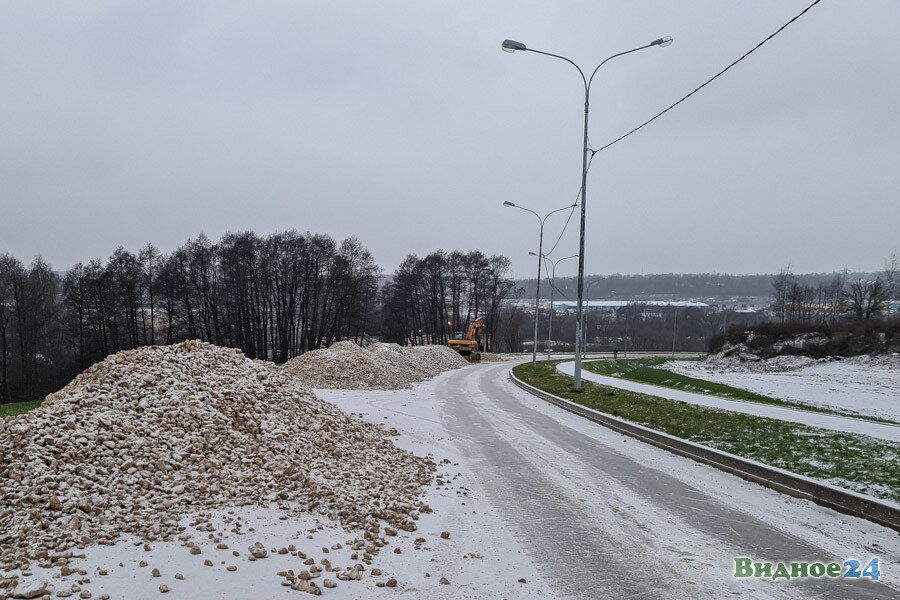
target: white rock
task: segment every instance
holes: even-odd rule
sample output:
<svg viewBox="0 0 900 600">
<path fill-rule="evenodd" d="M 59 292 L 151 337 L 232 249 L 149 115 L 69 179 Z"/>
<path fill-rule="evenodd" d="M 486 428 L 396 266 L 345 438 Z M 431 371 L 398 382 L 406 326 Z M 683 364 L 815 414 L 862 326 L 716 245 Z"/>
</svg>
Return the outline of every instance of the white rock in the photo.
<svg viewBox="0 0 900 600">
<path fill-rule="evenodd" d="M 28 599 L 38 597 L 48 593 L 49 581 L 42 579 L 20 579 L 18 584 L 11 594 L 9 598 L 24 599 Z"/>
</svg>

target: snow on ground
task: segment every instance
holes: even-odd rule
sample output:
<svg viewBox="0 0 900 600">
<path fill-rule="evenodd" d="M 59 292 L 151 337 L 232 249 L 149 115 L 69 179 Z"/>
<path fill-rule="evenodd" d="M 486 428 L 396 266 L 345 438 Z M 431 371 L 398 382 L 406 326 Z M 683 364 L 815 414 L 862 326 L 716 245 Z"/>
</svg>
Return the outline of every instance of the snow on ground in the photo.
<svg viewBox="0 0 900 600">
<path fill-rule="evenodd" d="M 672 361 L 659 366 L 673 372 L 745 389 L 782 400 L 869 416 L 873 416 L 900 422 L 900 356 L 896 355 L 881 357 L 860 356 L 841 360 L 825 359 L 817 361 L 806 357 L 780 357 L 758 362 L 741 362 L 736 359 L 722 359 L 702 361 Z"/>
<path fill-rule="evenodd" d="M 900 426 L 823 413 L 746 401 L 735 400 L 632 381 L 616 377 L 605 376 L 583 370 L 581 375 L 584 379 L 608 386 L 702 406 L 749 414 L 803 424 L 808 426 L 866 435 L 894 442 L 900 442 Z M 574 372 L 574 362 L 565 362 L 556 366 L 559 372 L 572 376 Z"/>
<path fill-rule="evenodd" d="M 457 598 L 562 598 L 551 569 L 554 540 L 523 537 L 518 531 L 524 524 L 514 508 L 497 502 L 498 491 L 465 452 L 468 431 L 455 431 L 446 419 L 451 400 L 439 393 L 443 381 L 469 398 L 482 416 L 495 424 L 506 443 L 516 445 L 536 471 L 552 479 L 567 507 L 588 512 L 590 518 L 570 525 L 632 535 L 636 543 L 651 539 L 662 565 L 724 592 L 749 597 L 790 597 L 791 584 L 733 579 L 727 565 L 740 549 L 697 534 L 693 524 L 661 510 L 655 501 L 634 496 L 612 478 L 601 477 L 545 438 L 536 439 L 529 423 L 491 403 L 476 392 L 455 387 L 463 372 L 449 372 L 409 390 L 387 391 L 318 390 L 317 395 L 349 412 L 362 413 L 366 420 L 398 428 L 401 433 L 395 443 L 419 455 L 431 454 L 439 465 L 437 475 L 443 484 L 432 488 L 424 500 L 435 512 L 421 515 L 416 532 L 399 532 L 366 569 L 361 581 L 338 581 L 338 588 L 323 590 L 322 597 L 335 599 L 407 597 L 434 600 Z M 273 504 L 270 508 L 246 507 L 217 513 L 213 519 L 221 539 L 202 543 L 202 554 L 194 555 L 178 542 L 151 544 L 149 551 L 127 539 L 112 547 L 86 547 L 86 558 L 72 560 L 70 567 L 82 569 L 88 574 L 60 577 L 58 567 L 48 571 L 35 567 L 29 580 L 46 577 L 55 592 L 76 586 L 98 598 L 107 593 L 114 599 L 159 598 L 161 583 L 171 590 L 163 598 L 210 600 L 214 598 L 305 598 L 305 594 L 282 586 L 278 571 L 309 569 L 300 557 L 276 552 L 292 544 L 320 564 L 323 557 L 344 568 L 357 564 L 345 542 L 355 537 L 324 517 L 289 518 Z M 507 364 L 474 366 L 462 371 L 484 369 L 513 406 L 555 421 L 565 430 L 594 439 L 596 444 L 681 481 L 733 509 L 760 516 L 786 534 L 819 547 L 835 557 L 882 556 L 886 580 L 896 582 L 896 562 L 900 552 L 900 537 L 882 527 L 789 497 L 618 434 L 537 399 L 506 382 Z M 611 511 L 595 501 L 599 489 L 621 489 L 621 508 Z M 247 548 L 258 541 L 269 550 L 269 557 L 249 562 Z M 237 534 L 223 520 L 239 514 L 246 523 Z M 398 579 L 397 588 L 376 587 L 390 577 Z M 320 586 L 334 574 L 325 572 L 314 581 Z M 415 550 L 415 538 L 426 538 L 421 550 Z M 372 567 L 384 571 L 382 576 L 371 576 Z M 441 531 L 450 531 L 449 539 L 440 538 Z M 218 542 L 230 547 L 217 550 Z M 804 557 L 774 556 L 783 559 Z"/>
<path fill-rule="evenodd" d="M 441 531 L 451 531 L 450 540 L 439 540 L 440 554 L 426 555 L 419 565 L 412 565 L 412 572 L 430 571 L 433 577 L 439 568 L 452 584 L 414 596 L 434 598 L 485 598 L 526 599 L 558 597 L 546 580 L 541 576 L 517 538 L 488 499 L 482 483 L 477 477 L 475 465 L 468 464 L 457 444 L 458 437 L 445 426 L 443 406 L 435 394 L 435 385 L 447 374 L 419 384 L 412 390 L 355 392 L 334 390 L 315 390 L 318 396 L 337 405 L 344 411 L 359 414 L 368 421 L 398 428 L 402 435 L 394 440 L 397 445 L 420 456 L 431 454 L 438 464 L 437 477 L 449 485 L 434 489 L 423 500 L 436 511 L 419 519 L 420 532 L 429 531 L 428 540 Z"/>
<path fill-rule="evenodd" d="M 178 542 L 151 544 L 147 552 L 141 543 L 126 538 L 114 547 L 97 546 L 84 549 L 86 558 L 71 561 L 71 567 L 85 570 L 87 575 L 59 576 L 60 569 L 33 568 L 34 575 L 29 580 L 45 579 L 51 583 L 55 592 L 78 586 L 71 598 L 78 598 L 80 591 L 89 590 L 95 599 L 106 593 L 113 599 L 138 599 L 160 598 L 160 584 L 170 588 L 165 598 L 176 600 L 306 598 L 307 594 L 282 586 L 278 572 L 292 570 L 297 574 L 310 568 L 297 556 L 277 552 L 292 545 L 320 565 L 323 558 L 345 569 L 363 561 L 351 559 L 352 552 L 346 543 L 355 537 L 327 518 L 281 519 L 281 512 L 273 508 L 244 507 L 235 510 L 247 524 L 248 530 L 221 539 L 228 549 L 216 549 L 216 542 L 201 543 L 202 553 L 194 556 Z M 457 477 L 442 490 L 434 490 L 424 500 L 436 511 L 419 519 L 419 532 L 399 532 L 364 571 L 360 581 L 338 581 L 334 573 L 324 572 L 313 580 L 322 589 L 325 578 L 337 582 L 337 588 L 322 590 L 322 597 L 338 600 L 390 598 L 401 592 L 404 597 L 438 599 L 465 598 L 555 598 L 508 534 L 490 514 L 483 515 L 480 499 L 459 499 L 455 491 L 462 478 Z M 258 541 L 268 549 L 268 557 L 250 562 L 248 548 Z M 385 582 L 392 577 L 398 581 L 396 588 L 377 587 L 375 582 Z M 421 550 L 415 549 L 414 538 L 426 538 Z M 225 511 L 216 513 L 216 523 L 229 514 Z M 469 504 L 477 508 L 477 514 L 467 515 Z M 457 472 L 451 463 L 440 472 Z M 450 539 L 441 539 L 441 531 L 451 531 Z M 372 576 L 372 568 L 382 569 L 381 576 Z M 152 576 L 153 569 L 159 569 L 160 577 Z M 527 578 L 526 584 L 516 582 L 519 577 Z M 183 580 L 174 578 L 176 573 L 183 574 Z M 108 575 L 97 574 L 102 568 Z M 440 583 L 443 577 L 451 583 Z"/>
<path fill-rule="evenodd" d="M 486 500 L 470 469 L 460 465 L 461 454 L 440 422 L 440 407 L 410 391 L 358 391 L 316 390 L 319 397 L 339 405 L 345 412 L 366 412 L 369 421 L 398 427 L 403 432 L 395 443 L 422 456 L 431 453 L 439 464 L 437 476 L 445 485 L 433 487 L 423 499 L 435 512 L 420 516 L 417 532 L 401 532 L 395 537 L 384 537 L 391 544 L 380 551 L 359 581 L 338 581 L 333 573 L 324 572 L 314 580 L 321 589 L 326 577 L 338 583 L 337 589 L 322 589 L 322 597 L 343 600 L 359 598 L 391 598 L 402 592 L 404 597 L 433 599 L 482 598 L 526 599 L 558 597 L 537 571 L 513 535 Z M 348 532 L 325 517 L 287 518 L 274 504 L 268 508 L 247 506 L 217 513 L 214 519 L 221 541 L 202 544 L 202 553 L 194 556 L 179 542 L 154 542 L 148 552 L 127 537 L 113 547 L 100 546 L 84 548 L 86 558 L 72 560 L 71 567 L 85 570 L 88 575 L 59 576 L 60 569 L 32 569 L 34 575 L 25 580 L 49 580 L 54 592 L 73 588 L 91 591 L 93 599 L 108 593 L 112 599 L 159 598 L 162 583 L 170 589 L 164 598 L 205 600 L 216 598 L 306 598 L 307 594 L 282 586 L 279 571 L 310 569 L 299 557 L 276 552 L 291 545 L 320 564 L 323 558 L 345 569 L 361 562 L 346 545 L 360 532 Z M 249 561 L 248 547 L 259 541 L 269 550 L 267 558 Z M 245 523 L 240 534 L 230 532 L 222 517 L 233 518 L 239 514 Z M 397 578 L 397 588 L 377 587 L 375 582 L 385 582 L 391 577 Z M 415 549 L 415 538 L 426 538 L 420 549 Z M 371 576 L 372 567 L 382 569 L 382 576 Z M 155 567 L 161 573 L 159 578 L 151 576 Z M 449 539 L 440 538 L 443 531 L 451 533 Z M 228 549 L 216 549 L 217 543 L 224 543 Z M 176 571 L 184 576 L 183 580 L 174 579 Z M 97 575 L 102 568 L 108 575 Z M 203 564 L 209 558 L 213 566 Z"/>
</svg>

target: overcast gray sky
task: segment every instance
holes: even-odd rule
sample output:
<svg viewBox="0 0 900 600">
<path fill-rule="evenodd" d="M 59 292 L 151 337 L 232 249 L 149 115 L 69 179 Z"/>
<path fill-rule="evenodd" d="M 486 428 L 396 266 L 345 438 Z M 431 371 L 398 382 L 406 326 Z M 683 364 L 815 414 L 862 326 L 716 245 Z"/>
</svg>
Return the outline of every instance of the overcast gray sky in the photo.
<svg viewBox="0 0 900 600">
<path fill-rule="evenodd" d="M 562 61 L 530 53 L 501 53 L 504 37 L 571 58 L 588 70 L 609 55 L 672 34 L 675 44 L 616 58 L 601 69 L 592 89 L 590 141 L 596 148 L 655 114 L 731 62 L 807 6 L 812 0 L 553 1 L 207 2 L 166 1 L 0 2 L 0 250 L 28 261 L 40 253 L 58 270 L 95 257 L 108 257 L 119 244 L 135 250 L 150 240 L 166 252 L 203 231 L 214 240 L 227 231 L 250 229 L 262 234 L 290 228 L 359 238 L 389 272 L 409 253 L 475 248 L 511 257 L 516 277 L 533 277 L 538 222 L 530 215 L 501 205 L 506 199 L 543 213 L 573 202 L 580 184 L 583 93 L 576 70 Z M 587 182 L 587 273 L 773 272 L 790 262 L 795 271 L 878 270 L 889 252 L 900 245 L 900 46 L 897 42 L 900 1 L 826 1 L 694 97 L 643 130 L 596 156 Z M 553 254 L 559 258 L 577 252 L 577 217 Z M 565 219 L 549 219 L 545 236 L 552 246 Z M 573 274 L 577 261 L 562 262 L 556 274 Z"/>
</svg>

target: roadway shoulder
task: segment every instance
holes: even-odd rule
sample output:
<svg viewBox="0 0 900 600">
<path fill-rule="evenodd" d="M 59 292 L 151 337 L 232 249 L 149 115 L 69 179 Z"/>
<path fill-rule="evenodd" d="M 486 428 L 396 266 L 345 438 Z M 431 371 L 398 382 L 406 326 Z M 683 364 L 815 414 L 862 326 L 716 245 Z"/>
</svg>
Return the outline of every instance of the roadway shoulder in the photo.
<svg viewBox="0 0 900 600">
<path fill-rule="evenodd" d="M 900 532 L 900 505 L 839 488 L 817 480 L 686 440 L 627 421 L 589 408 L 541 390 L 518 379 L 510 368 L 509 377 L 513 384 L 537 397 L 594 422 L 671 452 L 711 466 L 788 495 L 813 501 L 818 504 L 849 515 L 872 521 Z"/>
</svg>

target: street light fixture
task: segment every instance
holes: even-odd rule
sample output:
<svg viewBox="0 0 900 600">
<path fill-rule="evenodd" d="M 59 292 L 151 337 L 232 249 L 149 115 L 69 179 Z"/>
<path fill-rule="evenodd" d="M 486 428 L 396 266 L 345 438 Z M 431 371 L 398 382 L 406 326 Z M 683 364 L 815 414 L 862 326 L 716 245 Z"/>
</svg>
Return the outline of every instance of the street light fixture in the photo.
<svg viewBox="0 0 900 600">
<path fill-rule="evenodd" d="M 544 254 L 543 258 L 546 262 L 550 262 L 552 266 L 551 275 L 551 288 L 550 301 L 548 313 L 548 334 L 547 355 L 547 359 L 550 360 L 552 351 L 552 328 L 553 306 L 553 298 L 555 287 L 555 268 L 558 263 L 571 258 L 577 258 L 577 254 L 558 259 L 554 261 Z M 529 255 L 535 256 L 535 252 L 529 252 Z"/>
<path fill-rule="evenodd" d="M 527 50 L 526 46 L 522 43 L 506 39 L 501 45 L 502 50 L 506 52 L 512 53 L 516 51 L 523 51 Z"/>
<path fill-rule="evenodd" d="M 610 60 L 614 58 L 653 46 L 664 47 L 671 45 L 673 39 L 669 36 L 664 36 L 653 41 L 648 44 L 609 56 L 596 67 L 588 78 L 583 71 L 575 62 L 563 56 L 528 48 L 523 43 L 512 40 L 504 40 L 500 46 L 506 52 L 528 51 L 564 60 L 574 66 L 582 77 L 585 92 L 582 177 L 581 194 L 581 209 L 578 271 L 576 327 L 576 342 L 574 384 L 575 391 L 581 391 L 583 307 L 585 223 L 586 217 L 586 182 L 588 154 L 588 132 L 590 88 L 594 77 L 600 67 Z"/>
<path fill-rule="evenodd" d="M 540 224 L 539 237 L 539 242 L 537 278 L 537 284 L 535 302 L 534 335 L 532 367 L 536 367 L 536 358 L 538 327 L 539 303 L 541 274 L 541 264 L 542 248 L 543 230 L 546 219 L 552 214 L 576 207 L 575 203 L 552 211 L 546 214 L 543 218 L 536 212 L 530 209 L 515 204 L 509 201 L 504 201 L 503 205 L 507 207 L 514 207 L 528 212 L 534 215 L 538 219 Z"/>
</svg>

